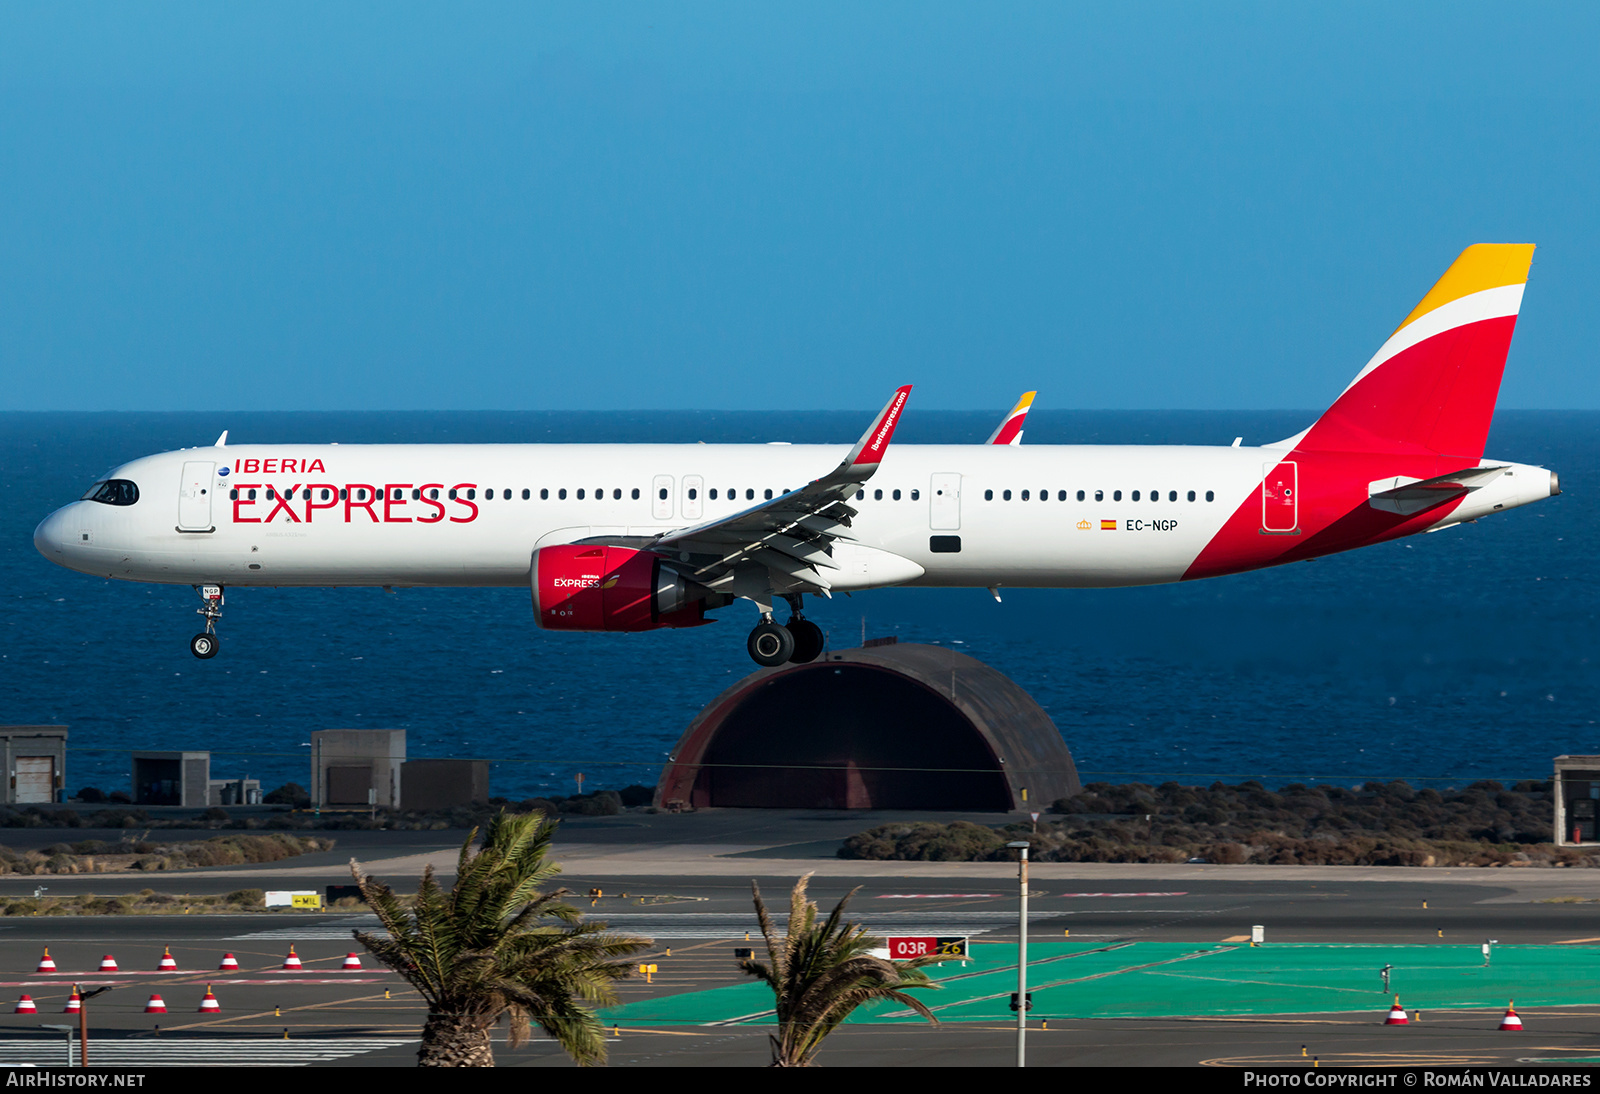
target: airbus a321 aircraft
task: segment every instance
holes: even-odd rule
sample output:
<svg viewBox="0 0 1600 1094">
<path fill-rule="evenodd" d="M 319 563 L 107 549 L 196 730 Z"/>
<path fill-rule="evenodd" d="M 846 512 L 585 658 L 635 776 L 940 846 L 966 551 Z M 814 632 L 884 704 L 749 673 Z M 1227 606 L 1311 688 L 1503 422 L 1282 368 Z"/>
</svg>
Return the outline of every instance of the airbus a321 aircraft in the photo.
<svg viewBox="0 0 1600 1094">
<path fill-rule="evenodd" d="M 212 658 L 225 586 L 527 586 L 538 626 L 551 630 L 630 631 L 696 626 L 739 598 L 754 602 L 761 618 L 748 637 L 749 654 L 761 665 L 811 661 L 824 650 L 824 632 L 802 613 L 803 597 L 888 586 L 1041 587 L 1125 586 L 1215 577 L 1324 555 L 1471 521 L 1560 493 L 1556 474 L 1482 455 L 1534 247 L 1481 244 L 1465 250 L 1326 412 L 1299 435 L 1260 447 L 1015 445 L 1000 431 L 985 445 L 890 446 L 911 388 L 901 387 L 852 449 L 820 445 L 225 445 L 155 455 L 124 464 L 37 526 L 34 544 L 54 563 L 96 576 L 196 586 L 206 627 L 190 644 L 196 657 Z M 780 601 L 793 612 L 786 626 L 773 619 Z"/>
</svg>

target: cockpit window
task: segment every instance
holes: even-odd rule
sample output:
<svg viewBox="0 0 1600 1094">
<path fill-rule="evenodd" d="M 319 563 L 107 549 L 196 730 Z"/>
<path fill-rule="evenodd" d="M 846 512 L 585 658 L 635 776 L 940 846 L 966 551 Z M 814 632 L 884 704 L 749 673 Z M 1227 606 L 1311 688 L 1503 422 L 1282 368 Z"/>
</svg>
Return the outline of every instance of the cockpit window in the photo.
<svg viewBox="0 0 1600 1094">
<path fill-rule="evenodd" d="M 130 506 L 136 504 L 139 499 L 138 486 L 130 480 L 113 479 L 95 483 L 81 500 L 89 500 L 117 506 Z"/>
</svg>

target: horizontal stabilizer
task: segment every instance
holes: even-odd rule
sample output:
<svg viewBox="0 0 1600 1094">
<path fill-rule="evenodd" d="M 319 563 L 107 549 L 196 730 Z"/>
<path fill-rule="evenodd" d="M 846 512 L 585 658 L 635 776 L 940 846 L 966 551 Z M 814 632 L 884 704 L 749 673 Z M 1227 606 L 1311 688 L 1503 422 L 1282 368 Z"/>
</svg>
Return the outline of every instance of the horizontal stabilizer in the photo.
<svg viewBox="0 0 1600 1094">
<path fill-rule="evenodd" d="M 1462 496 L 1488 484 L 1506 471 L 1508 467 L 1502 466 L 1468 468 L 1427 479 L 1419 480 L 1403 476 L 1378 480 L 1369 484 L 1369 503 L 1373 508 L 1404 515 L 1410 515 Z"/>
</svg>

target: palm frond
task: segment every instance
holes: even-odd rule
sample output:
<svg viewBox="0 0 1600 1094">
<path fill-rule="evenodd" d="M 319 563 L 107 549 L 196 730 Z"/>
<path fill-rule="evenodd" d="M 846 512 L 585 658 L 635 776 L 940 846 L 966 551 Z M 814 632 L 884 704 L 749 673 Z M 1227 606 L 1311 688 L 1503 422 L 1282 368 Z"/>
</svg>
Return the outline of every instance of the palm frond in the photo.
<svg viewBox="0 0 1600 1094">
<path fill-rule="evenodd" d="M 745 958 L 737 963 L 744 973 L 767 984 L 773 990 L 779 1030 L 771 1039 L 774 1066 L 808 1066 L 827 1035 L 861 1005 L 887 1000 L 908 1007 L 930 1022 L 938 1021 L 929 1009 L 907 991 L 938 988 L 921 968 L 937 959 L 932 957 L 897 963 L 870 954 L 882 944 L 861 925 L 844 920 L 846 907 L 858 888 L 841 899 L 824 921 L 818 923 L 818 906 L 806 897 L 810 873 L 798 880 L 790 893 L 790 921 L 781 939 L 755 883 L 752 887 L 757 920 L 767 945 L 769 963 Z"/>
<path fill-rule="evenodd" d="M 512 1045 L 524 1042 L 532 1024 L 551 1036 L 581 1065 L 605 1062 L 604 1032 L 591 1007 L 615 1002 L 615 982 L 633 973 L 630 957 L 650 945 L 646 939 L 610 933 L 602 923 L 584 922 L 578 910 L 561 900 L 567 890 L 541 891 L 561 870 L 547 858 L 556 824 L 539 814 L 512 815 L 501 812 L 480 835 L 475 829 L 461 845 L 455 885 L 446 893 L 427 866 L 409 912 L 387 885 L 366 876 L 353 861 L 352 871 L 368 904 L 375 910 L 389 937 L 356 930 L 354 936 L 377 960 L 401 973 L 429 1003 L 430 1017 L 424 1032 L 423 1061 L 491 1059 L 487 1032 L 500 1017 L 507 1017 Z M 450 1046 L 428 1045 L 430 1033 L 456 1039 Z M 468 1051 L 462 1048 L 462 1037 L 482 1039 Z"/>
</svg>

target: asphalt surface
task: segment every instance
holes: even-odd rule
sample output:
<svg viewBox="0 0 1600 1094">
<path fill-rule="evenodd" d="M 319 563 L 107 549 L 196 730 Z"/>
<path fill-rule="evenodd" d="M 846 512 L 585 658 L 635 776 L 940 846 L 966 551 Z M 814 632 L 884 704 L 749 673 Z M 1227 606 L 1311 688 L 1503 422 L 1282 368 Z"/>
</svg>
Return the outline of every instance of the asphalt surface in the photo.
<svg viewBox="0 0 1600 1094">
<path fill-rule="evenodd" d="M 54 1062 L 65 1054 L 63 1036 L 38 1027 L 70 1020 L 60 1014 L 74 980 L 114 988 L 90 1002 L 93 1062 L 307 1064 L 325 1066 L 411 1065 L 424 1012 L 413 992 L 387 970 L 341 971 L 354 929 L 376 925 L 371 916 L 358 910 L 228 915 L 9 917 L 0 920 L 0 993 L 33 995 L 37 1015 L 0 1014 L 0 1062 Z M 684 816 L 638 815 L 564 820 L 554 849 L 576 903 L 620 931 L 654 940 L 639 958 L 659 971 L 620 986 L 624 1002 L 745 983 L 732 954 L 754 928 L 751 882 L 780 910 L 796 877 L 811 872 L 810 895 L 826 907 L 855 888 L 850 913 L 877 933 L 961 934 L 982 942 L 1015 942 L 1018 881 L 1015 863 L 887 863 L 840 860 L 831 853 L 845 835 L 908 815 L 719 810 Z M 1244 939 L 1260 924 L 1269 943 L 1534 944 L 1600 946 L 1599 896 L 1600 871 L 1034 864 L 1030 884 L 1030 935 L 1036 940 L 1216 943 Z M 1037 1065 L 1165 1065 L 1293 1063 L 1493 1063 L 1600 1056 L 1600 1006 L 1549 1007 L 1525 1016 L 1527 1034 L 1496 1034 L 1499 1011 L 1437 1011 L 1403 1030 L 1381 1026 L 1384 999 L 1375 980 L 1372 1013 L 1118 1019 L 1059 1017 L 1029 1031 L 1029 1063 Z M 244 887 L 310 889 L 348 882 L 351 857 L 404 891 L 430 861 L 448 878 L 465 832 L 326 832 L 340 842 L 333 851 L 264 866 L 192 871 L 0 879 L 0 897 L 30 893 L 41 882 L 51 895 L 127 892 L 216 893 Z M 830 1038 L 821 1062 L 833 1065 L 999 1066 L 1015 1060 L 1015 1025 L 1003 1012 L 992 1022 L 923 1026 L 849 1025 Z M 764 1065 L 768 1031 L 759 1025 L 620 1028 L 609 1046 L 612 1066 Z M 516 1051 L 496 1045 L 501 1066 L 570 1066 L 553 1044 L 538 1039 Z M 80 830 L 25 833 L 57 842 L 119 837 Z M 61 971 L 52 977 L 34 971 L 46 946 Z M 280 969 L 291 944 L 305 967 L 300 973 Z M 168 1014 L 143 1013 L 152 992 L 162 994 Z M 197 1012 L 208 983 L 221 1013 Z M 168 946 L 181 971 L 153 971 Z M 116 975 L 96 971 L 107 952 L 120 964 Z M 223 953 L 234 953 L 241 971 L 218 971 Z"/>
</svg>

